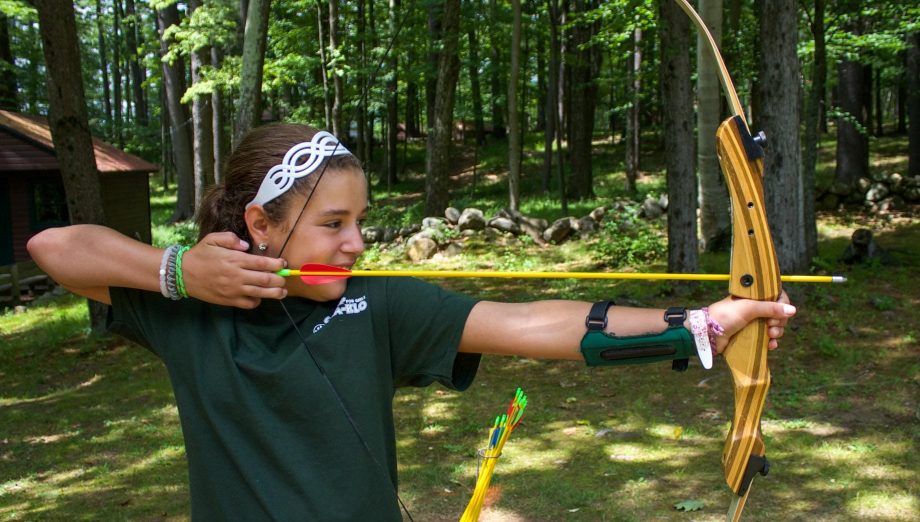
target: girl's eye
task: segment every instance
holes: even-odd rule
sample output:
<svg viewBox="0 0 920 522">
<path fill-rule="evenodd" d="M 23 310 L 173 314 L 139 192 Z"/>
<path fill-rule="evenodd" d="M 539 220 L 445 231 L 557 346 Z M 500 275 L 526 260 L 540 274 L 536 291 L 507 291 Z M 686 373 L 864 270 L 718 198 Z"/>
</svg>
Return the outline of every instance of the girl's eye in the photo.
<svg viewBox="0 0 920 522">
<path fill-rule="evenodd" d="M 326 227 L 331 228 L 338 228 L 341 226 L 341 222 L 339 221 L 333 221 L 335 222 L 330 222 L 325 225 Z"/>
</svg>

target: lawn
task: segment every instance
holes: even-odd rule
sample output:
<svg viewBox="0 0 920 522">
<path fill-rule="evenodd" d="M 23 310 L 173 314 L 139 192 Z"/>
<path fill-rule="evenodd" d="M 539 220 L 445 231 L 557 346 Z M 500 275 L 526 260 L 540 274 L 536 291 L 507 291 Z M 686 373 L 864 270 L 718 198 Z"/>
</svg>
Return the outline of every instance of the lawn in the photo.
<svg viewBox="0 0 920 522">
<path fill-rule="evenodd" d="M 483 447 L 492 418 L 503 410 L 519 385 L 530 396 L 527 411 L 498 462 L 483 521 L 564 520 L 576 521 L 619 520 L 722 521 L 731 496 L 722 479 L 720 456 L 732 409 L 731 379 L 721 360 L 708 372 L 693 364 L 687 373 L 674 373 L 667 364 L 599 369 L 576 363 L 494 357 L 485 359 L 471 389 L 460 394 L 437 387 L 399 390 L 396 400 L 401 495 L 416 521 L 458 520 L 475 485 L 476 448 Z M 915 282 L 920 258 L 920 224 L 913 218 L 879 219 L 857 214 L 821 216 L 819 267 L 846 273 L 850 280 L 845 286 L 787 286 L 800 311 L 770 362 L 774 381 L 764 412 L 763 431 L 772 472 L 756 481 L 744 517 L 751 521 L 920 520 L 917 480 L 920 467 L 920 286 Z M 67 294 L 42 300 L 24 311 L 0 314 L 0 520 L 187 520 L 188 488 L 181 431 L 165 369 L 150 352 L 119 339 L 88 334 L 84 301 Z M 528 282 L 481 280 L 446 280 L 443 285 L 484 298 L 518 301 L 541 298 L 616 299 L 619 303 L 661 307 L 673 304 L 699 306 L 720 298 L 725 287 L 718 283 L 675 291 L 668 283 Z M 595 240 L 542 249 L 527 243 L 471 244 L 458 256 L 432 262 L 423 268 L 593 269 Z M 836 262 L 854 228 L 872 228 L 880 245 L 892 251 L 899 265 L 846 267 Z M 407 267 L 396 249 L 371 248 L 368 266 Z M 702 260 L 709 271 L 725 270 L 724 254 Z M 154 232 L 163 242 L 190 234 L 188 229 Z M 673 504 L 688 500 L 700 501 L 700 511 L 677 511 Z M 168 208 L 168 197 L 154 193 L 154 210 Z M 661 270 L 660 260 L 638 268 Z"/>
</svg>

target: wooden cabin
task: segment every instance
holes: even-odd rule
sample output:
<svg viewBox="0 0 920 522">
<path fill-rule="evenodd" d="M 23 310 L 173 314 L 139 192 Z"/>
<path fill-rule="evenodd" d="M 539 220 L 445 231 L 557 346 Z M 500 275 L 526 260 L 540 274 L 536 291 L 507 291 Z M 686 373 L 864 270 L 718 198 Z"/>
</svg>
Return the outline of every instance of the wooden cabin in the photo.
<svg viewBox="0 0 920 522">
<path fill-rule="evenodd" d="M 16 305 L 50 289 L 54 284 L 29 257 L 25 245 L 33 235 L 47 228 L 69 224 L 65 192 L 47 118 L 0 110 L 0 306 Z M 101 194 L 108 225 L 125 234 L 147 243 L 151 241 L 151 216 L 148 179 L 150 173 L 158 170 L 157 166 L 94 138 L 93 142 L 97 168 L 100 174 Z"/>
<path fill-rule="evenodd" d="M 28 240 L 42 229 L 69 224 L 65 193 L 47 118 L 0 110 L 0 266 L 30 261 L 26 246 Z M 93 142 L 97 166 L 100 175 L 101 193 L 108 226 L 148 244 L 151 240 L 151 216 L 148 179 L 150 173 L 158 170 L 157 166 L 95 138 Z"/>
</svg>

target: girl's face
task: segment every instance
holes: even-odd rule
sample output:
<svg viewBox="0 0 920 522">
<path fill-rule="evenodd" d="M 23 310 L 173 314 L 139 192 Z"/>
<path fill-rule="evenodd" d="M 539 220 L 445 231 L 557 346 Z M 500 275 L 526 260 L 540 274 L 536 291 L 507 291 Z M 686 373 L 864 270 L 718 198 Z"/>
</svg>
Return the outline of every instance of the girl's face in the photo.
<svg viewBox="0 0 920 522">
<path fill-rule="evenodd" d="M 293 198 L 283 226 L 270 226 L 269 235 L 270 255 L 277 255 L 290 232 L 290 239 L 281 255 L 288 263 L 289 268 L 299 268 L 306 263 L 326 264 L 350 269 L 364 251 L 364 245 L 361 227 L 367 213 L 367 190 L 364 175 L 358 170 L 349 170 L 326 171 L 320 180 L 302 216 L 291 234 L 290 229 L 303 205 L 303 198 Z M 316 285 L 308 285 L 296 277 L 288 277 L 287 282 L 288 294 L 322 302 L 340 299 L 344 293 L 347 279 Z"/>
</svg>

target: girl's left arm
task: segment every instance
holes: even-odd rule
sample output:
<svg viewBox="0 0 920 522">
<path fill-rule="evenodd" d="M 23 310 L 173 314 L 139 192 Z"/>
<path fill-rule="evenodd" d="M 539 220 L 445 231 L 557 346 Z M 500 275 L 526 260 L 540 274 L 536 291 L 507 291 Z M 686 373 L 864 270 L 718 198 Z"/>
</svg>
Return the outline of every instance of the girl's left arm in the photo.
<svg viewBox="0 0 920 522">
<path fill-rule="evenodd" d="M 585 320 L 592 303 L 560 300 L 547 300 L 527 303 L 503 303 L 483 301 L 475 305 L 466 322 L 460 345 L 460 352 L 513 355 L 535 358 L 581 360 L 580 342 L 586 331 Z M 784 293 L 778 302 L 764 302 L 728 297 L 709 306 L 709 313 L 725 330 L 725 336 L 719 337 L 715 350 L 720 353 L 728 343 L 728 339 L 750 322 L 763 317 L 769 322 L 770 349 L 776 348 L 788 319 L 795 314 L 795 308 L 788 303 L 788 299 Z M 611 306 L 608 310 L 606 332 L 620 337 L 662 332 L 667 326 L 663 309 L 657 309 Z"/>
</svg>

